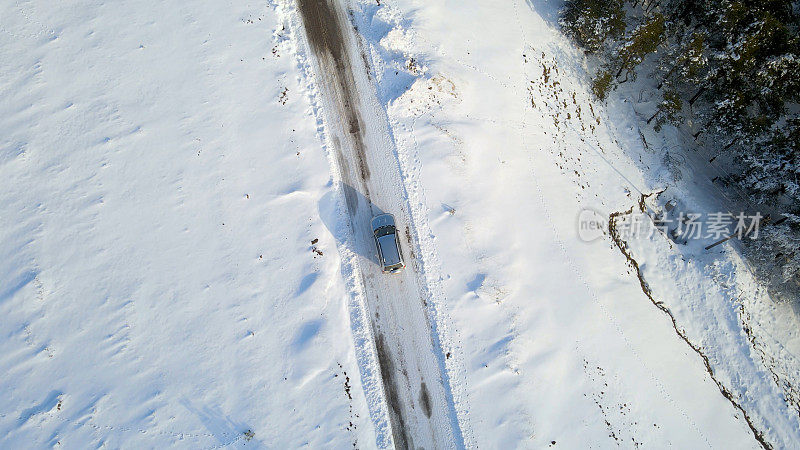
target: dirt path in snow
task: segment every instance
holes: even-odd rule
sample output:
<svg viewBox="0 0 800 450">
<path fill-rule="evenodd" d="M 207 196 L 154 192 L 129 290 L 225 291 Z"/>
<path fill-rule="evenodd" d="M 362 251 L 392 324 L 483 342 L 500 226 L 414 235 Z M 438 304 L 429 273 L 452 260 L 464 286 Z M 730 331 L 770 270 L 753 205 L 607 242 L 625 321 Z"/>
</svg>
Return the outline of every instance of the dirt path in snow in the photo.
<svg viewBox="0 0 800 450">
<path fill-rule="evenodd" d="M 315 59 L 314 69 L 322 96 L 327 131 L 333 144 L 332 152 L 343 183 L 343 192 L 351 225 L 353 250 L 358 254 L 358 267 L 363 286 L 391 424 L 392 437 L 397 448 L 460 448 L 464 446 L 449 388 L 443 376 L 444 356 L 433 339 L 425 303 L 427 288 L 418 273 L 418 263 L 415 258 L 416 234 L 409 218 L 407 200 L 392 135 L 383 106 L 378 101 L 356 35 L 342 5 L 330 0 L 296 0 L 310 48 Z M 406 230 L 401 249 L 407 264 L 406 270 L 398 275 L 382 274 L 377 263 L 375 246 L 369 223 L 372 217 L 385 212 L 394 213 L 399 231 Z"/>
</svg>

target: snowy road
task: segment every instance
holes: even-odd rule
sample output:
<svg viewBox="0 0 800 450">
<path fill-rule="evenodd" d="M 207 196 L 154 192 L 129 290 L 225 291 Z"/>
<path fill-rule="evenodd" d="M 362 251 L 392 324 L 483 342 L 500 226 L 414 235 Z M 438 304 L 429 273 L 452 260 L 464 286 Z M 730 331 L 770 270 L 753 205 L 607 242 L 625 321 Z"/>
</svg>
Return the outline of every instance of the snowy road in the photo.
<svg viewBox="0 0 800 450">
<path fill-rule="evenodd" d="M 442 376 L 443 355 L 433 339 L 424 301 L 426 291 L 414 253 L 416 234 L 409 220 L 408 206 L 393 139 L 385 111 L 377 99 L 361 47 L 342 5 L 326 0 L 297 0 L 309 46 L 314 56 L 314 71 L 321 91 L 327 131 L 333 147 L 331 151 L 340 175 L 353 238 L 345 242 L 359 255 L 357 264 L 364 290 L 390 419 L 393 439 L 397 448 L 443 448 L 464 447 L 448 387 Z M 402 252 L 407 263 L 407 269 L 399 275 L 382 275 L 377 262 L 369 222 L 372 217 L 385 212 L 395 214 L 401 237 Z"/>
</svg>

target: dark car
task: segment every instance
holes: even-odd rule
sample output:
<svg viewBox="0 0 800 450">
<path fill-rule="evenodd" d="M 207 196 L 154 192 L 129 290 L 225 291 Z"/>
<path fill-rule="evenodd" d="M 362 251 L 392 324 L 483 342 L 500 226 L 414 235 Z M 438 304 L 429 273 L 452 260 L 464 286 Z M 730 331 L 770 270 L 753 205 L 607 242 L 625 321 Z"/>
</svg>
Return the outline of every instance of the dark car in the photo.
<svg viewBox="0 0 800 450">
<path fill-rule="evenodd" d="M 394 217 L 390 214 L 384 214 L 373 217 L 371 223 L 378 253 L 379 260 L 384 273 L 398 273 L 405 267 L 399 247 L 399 243 L 396 230 Z"/>
</svg>

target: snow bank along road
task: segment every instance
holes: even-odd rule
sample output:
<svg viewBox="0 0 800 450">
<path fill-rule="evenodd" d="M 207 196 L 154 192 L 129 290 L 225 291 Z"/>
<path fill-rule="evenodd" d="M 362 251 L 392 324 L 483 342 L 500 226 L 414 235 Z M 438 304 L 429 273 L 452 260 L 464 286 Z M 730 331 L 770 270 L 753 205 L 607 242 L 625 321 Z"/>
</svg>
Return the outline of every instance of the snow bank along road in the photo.
<svg viewBox="0 0 800 450">
<path fill-rule="evenodd" d="M 331 153 L 339 170 L 353 237 L 351 241 L 358 256 L 358 263 L 378 357 L 395 446 L 399 448 L 446 448 L 463 446 L 451 396 L 441 370 L 442 358 L 441 351 L 434 342 L 425 308 L 425 287 L 417 273 L 413 242 L 415 237 L 410 221 L 393 140 L 386 115 L 376 96 L 358 39 L 341 5 L 329 0 L 297 0 L 307 39 L 315 58 L 314 69 L 322 96 L 328 136 L 332 144 Z M 374 243 L 369 222 L 372 217 L 383 212 L 394 213 L 402 239 L 401 246 L 408 267 L 399 275 L 383 275 L 376 262 Z"/>
</svg>

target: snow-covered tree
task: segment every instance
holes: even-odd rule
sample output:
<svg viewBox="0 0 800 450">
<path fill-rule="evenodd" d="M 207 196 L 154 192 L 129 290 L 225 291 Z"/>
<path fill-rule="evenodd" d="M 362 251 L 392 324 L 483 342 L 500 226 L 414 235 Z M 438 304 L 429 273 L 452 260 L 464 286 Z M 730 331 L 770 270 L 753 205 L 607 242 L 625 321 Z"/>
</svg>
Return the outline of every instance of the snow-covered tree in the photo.
<svg viewBox="0 0 800 450">
<path fill-rule="evenodd" d="M 781 274 L 777 282 L 785 285 L 798 284 L 800 229 L 800 142 L 800 1 L 796 0 L 636 0 L 604 2 L 588 0 L 567 0 L 560 22 L 566 34 L 595 58 L 597 70 L 591 85 L 595 95 L 602 100 L 620 83 L 636 78 L 638 72 L 646 69 L 655 81 L 650 98 L 661 98 L 648 122 L 658 129 L 668 123 L 680 125 L 689 113 L 693 123 L 709 136 L 705 141 L 713 153 L 728 152 L 737 166 L 726 178 L 737 184 L 737 193 L 746 192 L 750 204 L 770 204 L 786 218 L 783 223 L 767 226 L 763 239 L 746 243 L 753 256 L 772 272 Z"/>
<path fill-rule="evenodd" d="M 607 42 L 622 35 L 626 26 L 623 4 L 622 0 L 567 0 L 562 8 L 560 21 L 562 28 L 566 34 L 576 40 L 583 49 L 589 53 L 595 52 L 602 48 Z"/>
<path fill-rule="evenodd" d="M 656 119 L 655 126 L 656 131 L 660 131 L 661 127 L 667 123 L 676 125 L 681 122 L 681 111 L 683 106 L 683 102 L 678 92 L 674 90 L 665 90 L 662 95 L 662 100 L 659 104 L 655 113 L 648 119 L 647 123 L 650 123 L 654 119 Z"/>
<path fill-rule="evenodd" d="M 659 44 L 664 40 L 665 24 L 665 20 L 663 14 L 657 13 L 646 19 L 640 26 L 639 24 L 629 35 L 625 37 L 620 46 L 613 54 L 613 58 L 609 65 L 617 70 L 614 78 L 618 79 L 622 74 L 628 72 L 634 79 L 636 74 L 635 70 L 645 57 L 657 50 Z"/>
</svg>

